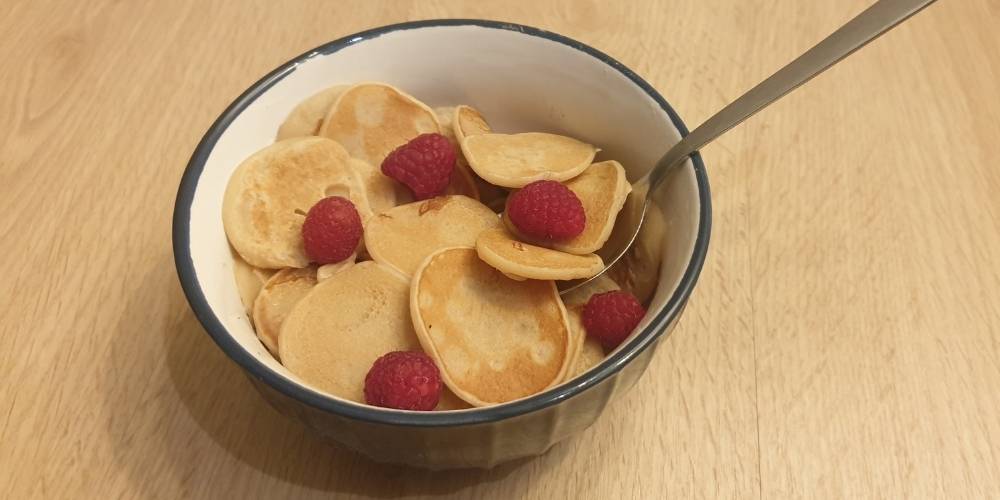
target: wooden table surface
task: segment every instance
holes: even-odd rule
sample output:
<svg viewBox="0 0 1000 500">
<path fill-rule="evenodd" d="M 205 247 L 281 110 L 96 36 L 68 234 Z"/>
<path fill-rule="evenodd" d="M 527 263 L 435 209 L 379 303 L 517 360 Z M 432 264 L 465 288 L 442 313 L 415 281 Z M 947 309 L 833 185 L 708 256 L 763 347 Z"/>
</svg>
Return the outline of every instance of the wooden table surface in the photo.
<svg viewBox="0 0 1000 500">
<path fill-rule="evenodd" d="M 0 8 L 0 298 L 0 498 L 318 498 L 379 497 L 540 498 L 995 498 L 1000 496 L 1000 36 L 1000 4 L 994 0 L 944 0 L 704 150 L 713 189 L 714 225 L 710 255 L 686 314 L 639 384 L 587 431 L 541 457 L 482 471 L 433 473 L 373 463 L 325 444 L 271 409 L 202 330 L 184 300 L 173 268 L 169 224 L 178 179 L 195 144 L 219 112 L 257 77 L 307 48 L 362 29 L 405 20 L 444 17 L 491 18 L 534 25 L 576 38 L 619 58 L 658 88 L 691 125 L 700 121 L 866 7 L 872 0 L 760 0 L 512 2 L 420 1 L 267 2 L 5 0 Z"/>
</svg>

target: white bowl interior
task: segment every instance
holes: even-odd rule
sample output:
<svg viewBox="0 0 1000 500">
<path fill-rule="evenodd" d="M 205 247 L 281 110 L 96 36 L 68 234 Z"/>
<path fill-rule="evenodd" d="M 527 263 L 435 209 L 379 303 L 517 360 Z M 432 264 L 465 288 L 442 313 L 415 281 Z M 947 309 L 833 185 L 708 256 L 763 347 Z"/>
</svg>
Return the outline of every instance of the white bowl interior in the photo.
<svg viewBox="0 0 1000 500">
<path fill-rule="evenodd" d="M 244 158 L 273 141 L 278 126 L 293 107 L 304 98 L 330 85 L 377 80 L 395 85 L 431 106 L 469 104 L 479 109 L 498 132 L 543 131 L 562 133 L 597 145 L 603 150 L 599 158 L 620 160 L 633 180 L 653 165 L 667 148 L 680 139 L 680 134 L 659 104 L 625 75 L 595 57 L 560 42 L 515 31 L 470 25 L 426 27 L 401 30 L 358 41 L 330 54 L 317 53 L 298 65 L 242 111 L 222 134 L 208 158 L 194 193 L 190 223 L 191 255 L 198 281 L 209 306 L 239 345 L 272 370 L 302 386 L 318 392 L 279 364 L 257 339 L 241 303 L 234 280 L 233 263 L 222 225 L 221 210 L 223 193 L 230 174 Z M 691 258 L 696 237 L 700 207 L 694 170 L 690 164 L 667 187 L 660 203 L 667 222 L 659 285 L 643 325 L 663 306 L 675 290 Z"/>
</svg>

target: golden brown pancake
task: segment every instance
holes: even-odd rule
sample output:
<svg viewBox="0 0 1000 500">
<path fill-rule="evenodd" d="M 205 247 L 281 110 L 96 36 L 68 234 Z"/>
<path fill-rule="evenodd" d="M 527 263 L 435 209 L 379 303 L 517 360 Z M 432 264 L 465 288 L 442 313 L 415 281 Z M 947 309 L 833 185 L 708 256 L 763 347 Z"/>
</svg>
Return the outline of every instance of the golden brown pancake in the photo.
<svg viewBox="0 0 1000 500">
<path fill-rule="evenodd" d="M 253 310 L 254 322 L 257 336 L 272 354 L 277 357 L 278 353 L 279 335 L 282 323 L 294 307 L 317 283 L 316 269 L 313 265 L 302 269 L 294 268 L 289 268 L 278 271 L 263 286 L 254 303 Z"/>
<path fill-rule="evenodd" d="M 374 166 L 380 167 L 384 158 L 397 147 L 424 133 L 441 133 L 434 111 L 413 97 L 385 83 L 362 83 L 353 86 L 342 93 L 324 119 L 319 135 L 335 140 L 344 146 L 351 156 L 365 161 Z"/>
<path fill-rule="evenodd" d="M 461 106 L 436 108 L 435 110 L 442 128 L 442 133 L 452 141 L 458 155 L 456 170 L 460 170 L 463 183 L 471 181 L 472 186 L 465 185 L 446 194 L 464 194 L 481 201 L 489 206 L 499 213 L 503 210 L 503 203 L 497 203 L 497 200 L 505 198 L 507 194 L 506 190 L 488 183 L 473 172 L 462 152 L 459 138 L 456 134 L 461 133 L 463 137 L 480 133 L 489 133 L 491 129 L 479 112 L 468 106 Z M 459 130 L 456 120 L 456 115 L 461 115 L 465 131 Z M 474 191 L 475 197 L 468 193 Z"/>
<path fill-rule="evenodd" d="M 424 261 L 411 282 L 410 310 L 413 324 L 425 352 L 436 361 L 445 383 L 456 395 L 474 406 L 487 406 L 526 397 L 549 388 L 561 380 L 568 367 L 570 333 L 566 313 L 553 282 L 536 280 L 518 281 L 511 280 L 479 259 L 474 249 L 467 247 L 452 247 L 435 252 Z"/>
<path fill-rule="evenodd" d="M 460 105 L 453 108 L 453 117 L 450 121 L 452 125 L 454 138 L 460 143 L 468 136 L 491 133 L 492 129 L 478 110 L 466 105 Z"/>
<path fill-rule="evenodd" d="M 279 128 L 275 140 L 282 140 L 294 137 L 314 136 L 318 134 L 324 118 L 336 100 L 350 85 L 336 85 L 318 92 L 301 102 L 293 109 Z"/>
<path fill-rule="evenodd" d="M 534 181 L 547 180 L 565 181 L 577 176 L 590 165 L 598 149 L 593 146 L 568 137 L 553 134 L 533 132 L 509 135 L 492 133 L 467 136 L 461 141 L 461 147 L 467 161 L 477 175 L 493 185 L 514 188 L 520 188 Z"/>
<path fill-rule="evenodd" d="M 361 403 L 365 402 L 363 391 L 365 377 L 376 359 L 392 351 L 416 351 L 422 349 L 413 331 L 409 313 L 409 284 L 405 277 L 375 262 L 369 261 L 356 264 L 314 287 L 298 304 L 285 319 L 279 338 L 279 347 L 282 363 L 293 373 L 307 383 L 334 396 Z"/>
<path fill-rule="evenodd" d="M 245 261 L 255 267 L 274 269 L 289 267 L 303 268 L 310 263 L 302 244 L 301 227 L 307 212 L 318 201 L 332 194 L 345 194 L 354 204 L 363 220 L 371 213 L 365 193 L 344 149 L 334 141 L 317 137 L 289 139 L 275 143 L 255 153 L 240 164 L 230 177 L 223 199 L 223 223 L 228 240 Z"/>
<path fill-rule="evenodd" d="M 412 276 L 424 258 L 439 249 L 452 246 L 474 246 L 477 237 L 484 230 L 500 226 L 499 216 L 477 201 L 463 196 L 443 196 L 397 207 L 372 217 L 367 223 L 364 236 L 367 251 L 373 259 L 394 269 L 407 276 Z"/>
<path fill-rule="evenodd" d="M 446 106 L 442 107 L 437 107 L 433 109 L 441 129 L 441 134 L 445 136 L 457 149 L 458 146 L 458 141 L 455 134 L 453 126 L 453 120 L 456 107 L 452 106 Z"/>
<path fill-rule="evenodd" d="M 316 273 L 316 279 L 319 283 L 325 281 L 340 272 L 354 265 L 357 259 L 358 252 L 355 252 L 347 258 L 340 262 L 322 265 L 317 268 Z"/>
<path fill-rule="evenodd" d="M 250 265 L 243 260 L 235 250 L 230 245 L 230 250 L 233 257 L 233 262 L 234 276 L 238 292 L 242 303 L 252 321 L 252 314 L 253 304 L 263 285 L 275 272 L 274 270 L 257 268 Z"/>
<path fill-rule="evenodd" d="M 378 213 L 389 209 L 401 203 L 399 192 L 403 188 L 397 182 L 383 174 L 378 166 L 374 166 L 362 160 L 351 158 L 350 164 L 357 174 L 366 194 L 372 213 Z"/>
<path fill-rule="evenodd" d="M 604 274 L 591 281 L 563 295 L 562 299 L 567 308 L 579 306 L 582 307 L 587 303 L 592 295 L 613 291 L 620 290 L 620 286 L 608 274 Z"/>
<path fill-rule="evenodd" d="M 482 260 L 505 274 L 531 279 L 548 280 L 569 280 L 594 276 L 604 268 L 603 260 L 595 254 L 585 255 L 576 255 L 516 241 L 505 228 L 496 228 L 480 233 L 476 243 L 476 250 Z"/>
<path fill-rule="evenodd" d="M 620 289 L 619 287 L 611 278 L 604 274 L 580 287 L 569 292 L 561 297 L 568 313 L 571 336 L 571 344 L 572 348 L 571 363 L 572 368 L 566 372 L 565 380 L 570 380 L 591 367 L 604 358 L 604 351 L 600 343 L 587 336 L 582 321 L 583 310 L 592 295 Z"/>
<path fill-rule="evenodd" d="M 444 194 L 449 195 L 464 195 L 479 201 L 480 197 L 474 174 L 471 171 L 462 153 L 454 134 L 452 124 L 454 107 L 439 107 L 434 110 L 441 126 L 442 134 L 447 138 L 454 148 L 456 153 L 456 164 L 448 186 Z"/>
<path fill-rule="evenodd" d="M 577 356 L 572 369 L 568 371 L 567 380 L 573 379 L 592 368 L 605 359 L 606 355 L 602 346 L 598 341 L 591 338 L 586 338 Z"/>
<path fill-rule="evenodd" d="M 614 226 L 618 214 L 631 190 L 631 186 L 628 182 L 623 168 L 617 161 L 604 161 L 592 165 L 578 176 L 564 183 L 581 201 L 586 217 L 586 223 L 583 233 L 569 240 L 557 242 L 545 242 L 523 235 L 505 216 L 505 225 L 520 239 L 539 245 L 569 253 L 581 255 L 593 253 L 600 249 L 608 239 Z"/>
</svg>

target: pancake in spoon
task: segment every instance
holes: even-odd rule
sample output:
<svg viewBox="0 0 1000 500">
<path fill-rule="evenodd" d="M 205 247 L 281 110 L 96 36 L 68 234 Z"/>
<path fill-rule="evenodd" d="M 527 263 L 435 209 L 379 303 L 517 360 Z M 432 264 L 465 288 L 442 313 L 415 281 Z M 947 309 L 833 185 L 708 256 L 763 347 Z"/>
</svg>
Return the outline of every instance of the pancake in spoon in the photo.
<svg viewBox="0 0 1000 500">
<path fill-rule="evenodd" d="M 276 357 L 278 356 L 278 339 L 282 323 L 293 308 L 317 283 L 317 270 L 315 266 L 311 266 L 304 268 L 288 268 L 278 271 L 264 284 L 253 305 L 254 326 L 258 337 L 271 353 Z"/>
<path fill-rule="evenodd" d="M 564 183 L 580 200 L 583 206 L 586 218 L 586 223 L 583 233 L 569 240 L 556 242 L 542 242 L 525 236 L 505 217 L 506 226 L 520 239 L 565 252 L 580 255 L 593 253 L 600 249 L 608 239 L 614 226 L 618 214 L 631 190 L 631 186 L 626 178 L 624 169 L 617 161 L 603 161 L 592 165 L 577 177 Z"/>
<path fill-rule="evenodd" d="M 386 156 L 397 147 L 424 133 L 441 133 L 434 111 L 413 97 L 389 85 L 381 83 L 362 83 L 353 86 L 342 93 L 324 119 L 319 135 L 333 139 L 342 144 L 351 156 L 365 161 L 378 168 Z"/>
<path fill-rule="evenodd" d="M 621 289 L 613 280 L 605 274 L 561 296 L 568 315 L 571 334 L 571 368 L 566 372 L 565 380 L 570 380 L 601 361 L 605 356 L 603 348 L 599 342 L 588 337 L 582 322 L 583 309 L 592 295 Z"/>
<path fill-rule="evenodd" d="M 256 267 L 274 269 L 288 267 L 302 268 L 309 264 L 302 242 L 301 229 L 305 214 L 316 202 L 332 193 L 343 193 L 355 206 L 363 220 L 371 214 L 365 193 L 344 149 L 334 141 L 317 137 L 289 139 L 275 143 L 255 153 L 238 166 L 230 178 L 224 195 L 222 211 L 224 229 L 231 244 L 248 264 Z"/>
<path fill-rule="evenodd" d="M 576 255 L 524 243 L 515 239 L 502 227 L 481 232 L 476 242 L 477 253 L 483 261 L 505 274 L 523 278 L 543 280 L 568 280 L 591 277 L 600 272 L 604 267 L 603 261 L 596 254 Z"/>
<path fill-rule="evenodd" d="M 659 282 L 659 269 L 663 253 L 664 241 L 663 236 L 667 229 L 663 212 L 655 202 L 651 202 L 635 241 L 618 262 L 608 270 L 608 274 L 625 290 L 631 293 L 642 303 L 647 303 L 655 291 Z"/>
<path fill-rule="evenodd" d="M 569 334 L 566 313 L 553 282 L 536 280 L 512 281 L 479 259 L 474 249 L 466 247 L 452 247 L 435 252 L 424 261 L 411 282 L 410 308 L 413 324 L 425 352 L 437 362 L 444 382 L 456 395 L 474 406 L 487 406 L 526 397 L 548 388 L 560 381 L 568 368 Z"/>
<path fill-rule="evenodd" d="M 325 117 L 336 100 L 351 85 L 338 85 L 323 90 L 311 96 L 298 104 L 289 114 L 279 128 L 275 140 L 282 140 L 294 137 L 312 136 L 317 135 Z"/>
<path fill-rule="evenodd" d="M 366 225 L 364 237 L 367 251 L 374 260 L 390 267 L 409 277 L 413 274 L 425 257 L 442 248 L 453 246 L 474 246 L 477 238 L 481 232 L 487 229 L 500 227 L 499 217 L 491 210 L 475 200 L 462 196 L 442 196 L 397 207 L 372 217 Z"/>
<path fill-rule="evenodd" d="M 466 136 L 461 142 L 463 154 L 476 174 L 488 182 L 498 186 L 518 188 L 538 180 L 548 180 L 565 181 L 578 175 L 590 165 L 598 149 L 593 146 L 569 137 L 546 133 L 531 132 L 511 135 L 490 133 Z"/>
<path fill-rule="evenodd" d="M 279 349 L 282 363 L 294 374 L 312 386 L 338 397 L 361 403 L 365 402 L 363 391 L 365 377 L 375 360 L 388 352 L 420 350 L 420 344 L 415 335 L 409 313 L 409 284 L 407 279 L 390 269 L 375 262 L 368 261 L 356 264 L 314 287 L 311 292 L 301 299 L 284 321 L 279 338 Z"/>
</svg>

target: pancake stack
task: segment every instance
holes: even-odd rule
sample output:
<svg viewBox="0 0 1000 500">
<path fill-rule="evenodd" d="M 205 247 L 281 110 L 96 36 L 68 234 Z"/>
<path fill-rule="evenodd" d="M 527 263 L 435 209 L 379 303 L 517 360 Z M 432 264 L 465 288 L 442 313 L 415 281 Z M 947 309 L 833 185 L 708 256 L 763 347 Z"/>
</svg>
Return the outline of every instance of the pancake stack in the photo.
<svg viewBox="0 0 1000 500">
<path fill-rule="evenodd" d="M 444 387 L 435 410 L 450 411 L 508 403 L 542 392 L 588 371 L 606 357 L 601 344 L 587 337 L 580 315 L 590 296 L 623 287 L 607 274 L 560 298 L 557 285 L 560 281 L 593 277 L 605 268 L 599 253 L 631 188 L 622 165 L 612 160 L 594 162 L 600 148 L 577 139 L 541 131 L 494 132 L 479 110 L 467 105 L 432 108 L 402 90 L 381 82 L 328 87 L 297 104 L 278 128 L 275 142 L 236 165 L 223 198 L 223 225 L 232 248 L 237 288 L 261 343 L 301 382 L 338 398 L 364 404 L 365 377 L 375 360 L 392 351 L 422 351 L 437 365 Z M 559 181 L 581 201 L 586 220 L 582 233 L 563 241 L 540 240 L 523 235 L 505 214 L 510 194 L 538 180 Z M 407 187 L 382 173 L 381 164 L 391 152 L 423 133 L 443 134 L 457 154 L 454 168 L 442 195 L 416 202 Z M 346 260 L 324 265 L 311 262 L 303 247 L 302 225 L 311 207 L 327 196 L 340 196 L 352 202 L 362 220 L 363 236 L 355 252 Z M 655 268 L 634 273 L 617 269 L 614 274 L 645 293 L 655 288 Z M 651 242 L 643 242 L 642 254 L 661 250 Z"/>
</svg>

